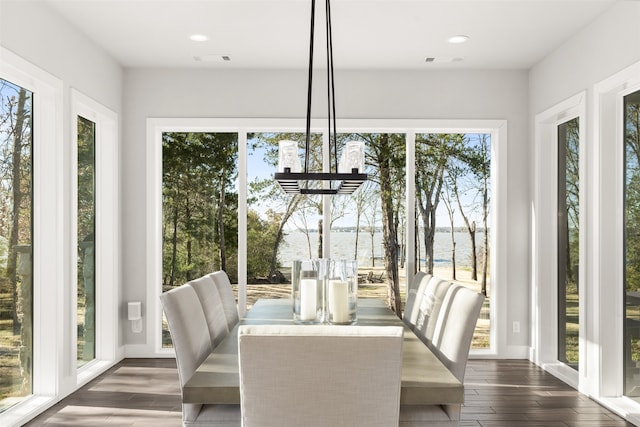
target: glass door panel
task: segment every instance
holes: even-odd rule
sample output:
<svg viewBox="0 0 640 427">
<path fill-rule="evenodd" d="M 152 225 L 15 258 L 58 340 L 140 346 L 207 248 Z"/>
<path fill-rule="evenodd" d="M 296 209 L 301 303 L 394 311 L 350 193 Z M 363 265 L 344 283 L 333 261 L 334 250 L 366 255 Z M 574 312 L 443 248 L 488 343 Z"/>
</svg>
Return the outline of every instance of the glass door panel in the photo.
<svg viewBox="0 0 640 427">
<path fill-rule="evenodd" d="M 77 121 L 77 230 L 78 253 L 77 266 L 77 363 L 79 368 L 95 358 L 96 337 L 95 312 L 96 303 L 95 296 L 95 211 L 95 160 L 96 124 L 88 119 L 78 116 Z"/>
<path fill-rule="evenodd" d="M 33 213 L 32 192 L 33 180 L 32 167 L 33 163 L 32 140 L 33 94 L 24 88 L 0 79 L 0 380 L 0 413 L 32 393 L 33 341 L 33 304 L 32 219 Z"/>
<path fill-rule="evenodd" d="M 640 397 L 640 91 L 624 96 L 624 133 L 625 155 L 624 217 L 625 235 L 624 245 L 625 263 L 624 277 L 625 283 L 624 362 L 624 395 L 632 397 Z"/>
<path fill-rule="evenodd" d="M 558 191 L 557 210 L 558 225 L 557 229 L 558 255 L 557 263 L 558 277 L 558 360 L 573 368 L 578 370 L 579 338 L 579 300 L 578 296 L 579 282 L 578 278 L 579 264 L 579 119 L 575 118 L 558 125 Z"/>
<path fill-rule="evenodd" d="M 303 149 L 306 137 L 305 133 L 277 132 L 249 134 L 247 140 L 247 199 L 248 205 L 247 216 L 247 304 L 250 308 L 258 298 L 291 298 L 291 271 L 292 261 L 305 259 L 322 258 L 323 230 L 323 211 L 322 197 L 318 195 L 294 194 L 285 194 L 272 176 L 278 166 L 278 150 L 280 141 L 292 141 L 297 143 L 301 167 L 304 167 Z M 309 171 L 322 171 L 322 134 L 311 134 L 309 166 Z"/>
<path fill-rule="evenodd" d="M 403 302 L 401 293 L 405 288 L 405 274 L 406 250 L 405 246 L 406 218 L 405 200 L 406 186 L 406 141 L 405 134 L 372 133 L 346 133 L 337 135 L 338 160 L 348 141 L 364 141 L 365 163 L 365 171 L 369 176 L 369 180 L 362 184 L 360 188 L 351 195 L 335 197 L 331 199 L 331 242 L 330 253 L 332 258 L 341 259 L 354 259 L 358 260 L 359 280 L 358 297 L 377 298 L 388 302 L 391 307 L 401 307 L 395 304 L 396 299 Z M 335 163 L 333 156 L 330 162 Z"/>
<path fill-rule="evenodd" d="M 484 294 L 486 298 L 477 323 L 472 343 L 472 349 L 490 348 L 490 260 L 489 241 L 490 237 L 491 149 L 491 134 L 416 134 L 416 149 L 415 153 L 416 171 L 415 179 L 416 185 L 416 263 L 419 270 L 469 287 Z"/>
<path fill-rule="evenodd" d="M 162 288 L 163 292 L 215 271 L 224 270 L 233 284 L 237 284 L 238 270 L 238 224 L 237 220 L 238 202 L 237 180 L 238 170 L 238 133 L 192 133 L 168 132 L 162 134 L 162 209 L 163 213 L 162 234 Z M 172 347 L 166 322 L 163 318 L 162 347 Z"/>
</svg>

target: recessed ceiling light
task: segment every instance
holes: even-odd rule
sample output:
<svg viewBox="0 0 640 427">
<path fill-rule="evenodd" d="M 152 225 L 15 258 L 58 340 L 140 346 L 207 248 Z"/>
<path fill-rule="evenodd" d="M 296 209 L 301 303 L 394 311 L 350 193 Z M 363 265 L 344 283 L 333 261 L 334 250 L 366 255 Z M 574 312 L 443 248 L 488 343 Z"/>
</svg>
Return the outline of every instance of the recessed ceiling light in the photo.
<svg viewBox="0 0 640 427">
<path fill-rule="evenodd" d="M 463 35 L 456 35 L 449 38 L 448 37 L 448 42 L 453 44 L 457 44 L 464 43 L 469 40 L 469 36 Z"/>
<path fill-rule="evenodd" d="M 189 37 L 190 39 L 191 40 L 197 42 L 203 42 L 208 40 L 209 39 L 208 36 L 201 34 L 194 34 Z"/>
</svg>

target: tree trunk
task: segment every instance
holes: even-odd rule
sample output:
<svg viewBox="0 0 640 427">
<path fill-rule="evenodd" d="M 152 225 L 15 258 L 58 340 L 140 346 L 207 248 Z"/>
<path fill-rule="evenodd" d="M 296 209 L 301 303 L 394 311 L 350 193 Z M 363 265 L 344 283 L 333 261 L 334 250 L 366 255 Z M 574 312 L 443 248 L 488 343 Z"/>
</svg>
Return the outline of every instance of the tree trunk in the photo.
<svg viewBox="0 0 640 427">
<path fill-rule="evenodd" d="M 172 226 L 173 224 L 172 239 L 172 246 L 171 269 L 169 284 L 169 288 L 173 288 L 175 283 L 175 279 L 177 264 L 177 241 L 178 219 L 178 205 L 174 200 L 173 207 L 174 207 L 173 211 Z"/>
<path fill-rule="evenodd" d="M 22 87 L 19 91 L 15 126 L 13 130 L 12 177 L 12 191 L 13 201 L 11 227 L 9 233 L 7 266 L 6 273 L 11 286 L 13 309 L 13 328 L 14 334 L 18 334 L 20 330 L 20 318 L 18 314 L 19 297 L 18 292 L 16 268 L 18 255 L 16 249 L 19 239 L 20 212 L 23 196 L 21 188 L 22 147 L 23 147 L 22 135 L 24 130 L 26 94 L 26 90 Z"/>
<path fill-rule="evenodd" d="M 219 249 L 220 267 L 221 270 L 226 271 L 226 246 L 224 230 L 224 208 L 226 201 L 226 188 L 224 178 L 224 170 L 220 177 L 220 194 L 218 206 L 217 217 Z"/>
<path fill-rule="evenodd" d="M 489 172 L 486 161 L 483 170 L 483 233 L 484 237 L 483 260 L 483 270 L 481 284 L 481 291 L 483 295 L 487 296 L 487 279 L 489 259 L 489 238 L 487 224 L 487 220 L 489 212 L 488 182 L 489 176 Z M 487 158 L 486 136 L 483 136 L 482 142 L 483 158 Z"/>
<path fill-rule="evenodd" d="M 322 218 L 318 220 L 318 258 L 323 258 L 323 220 Z"/>
<path fill-rule="evenodd" d="M 191 212 L 190 206 L 190 202 L 187 198 L 186 203 L 185 215 L 186 231 L 186 246 L 187 258 L 186 262 L 188 267 L 185 273 L 185 281 L 189 281 L 193 279 L 192 248 L 192 240 L 193 232 Z"/>
<path fill-rule="evenodd" d="M 388 281 L 388 303 L 390 308 L 400 317 L 402 314 L 402 305 L 399 288 L 398 263 L 398 249 L 393 200 L 393 191 L 391 177 L 391 167 L 388 156 L 382 156 L 378 160 L 379 169 L 382 218 L 384 234 L 385 264 Z M 385 148 L 389 146 L 388 135 L 383 135 L 384 140 L 382 144 Z"/>
<path fill-rule="evenodd" d="M 470 235 L 471 249 L 472 273 L 472 280 L 476 281 L 478 280 L 477 267 L 477 262 L 476 231 L 476 224 L 474 220 L 469 231 Z"/>
</svg>

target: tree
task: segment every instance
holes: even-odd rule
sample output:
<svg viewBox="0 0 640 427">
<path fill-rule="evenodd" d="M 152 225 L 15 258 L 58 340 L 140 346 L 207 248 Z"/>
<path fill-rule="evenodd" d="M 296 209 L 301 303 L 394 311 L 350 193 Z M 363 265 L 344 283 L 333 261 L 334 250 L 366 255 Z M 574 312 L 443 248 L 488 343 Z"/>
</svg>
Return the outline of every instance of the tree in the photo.
<svg viewBox="0 0 640 427">
<path fill-rule="evenodd" d="M 434 244 L 436 228 L 436 214 L 442 192 L 445 171 L 450 157 L 457 154 L 463 145 L 463 134 L 423 134 L 416 136 L 416 203 L 422 220 L 425 250 L 426 268 L 428 274 L 433 274 L 433 268 Z"/>
<path fill-rule="evenodd" d="M 455 233 L 454 218 L 455 208 L 452 203 L 451 196 L 452 188 L 454 185 L 452 179 L 446 179 L 444 183 L 443 201 L 445 205 L 447 210 L 450 223 L 450 232 L 451 246 L 452 280 L 456 280 L 456 248 Z"/>
<path fill-rule="evenodd" d="M 400 317 L 402 312 L 402 305 L 400 296 L 399 275 L 398 269 L 399 261 L 398 254 L 400 246 L 398 242 L 398 229 L 400 212 L 397 204 L 398 194 L 402 194 L 404 186 L 405 143 L 404 135 L 392 134 L 357 134 L 356 138 L 364 140 L 366 144 L 365 160 L 373 172 L 371 179 L 377 184 L 380 197 L 382 216 L 384 256 L 388 290 L 388 303 L 391 309 Z"/>
<path fill-rule="evenodd" d="M 275 181 L 270 176 L 269 178 L 255 181 L 249 185 L 253 196 L 251 202 L 254 206 L 267 200 L 269 201 L 269 207 L 267 211 L 271 218 L 278 218 L 279 224 L 271 256 L 269 277 L 272 277 L 278 268 L 278 253 L 285 235 L 285 229 L 289 221 L 293 218 L 295 214 L 313 207 L 321 213 L 321 204 L 319 197 L 299 194 L 293 195 L 285 194 Z M 306 135 L 300 133 L 259 133 L 251 136 L 250 149 L 260 148 L 265 150 L 265 162 L 276 169 L 277 165 L 279 141 L 284 140 L 297 141 L 300 146 L 303 142 Z M 321 147 L 322 141 L 319 134 L 311 134 L 309 158 L 310 170 L 321 170 Z"/>
<path fill-rule="evenodd" d="M 237 134 L 227 133 L 164 133 L 163 138 L 163 210 L 165 221 L 171 223 L 170 236 L 165 236 L 163 259 L 164 282 L 171 286 L 194 278 L 216 269 L 224 269 L 232 279 L 237 276 L 237 271 L 229 271 L 227 263 L 229 256 L 228 241 L 237 241 L 237 195 L 233 187 L 237 176 Z"/>
</svg>

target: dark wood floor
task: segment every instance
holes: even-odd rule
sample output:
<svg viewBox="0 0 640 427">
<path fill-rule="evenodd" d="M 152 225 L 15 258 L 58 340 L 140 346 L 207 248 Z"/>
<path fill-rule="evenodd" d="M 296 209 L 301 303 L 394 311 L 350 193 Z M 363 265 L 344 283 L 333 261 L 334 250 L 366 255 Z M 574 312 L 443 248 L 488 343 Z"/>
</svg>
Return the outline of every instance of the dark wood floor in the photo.
<svg viewBox="0 0 640 427">
<path fill-rule="evenodd" d="M 493 427 L 536 426 L 554 427 L 613 426 L 633 426 L 527 361 L 515 360 L 471 360 L 468 364 L 465 380 L 465 404 L 463 408 L 461 426 L 489 426 Z M 26 426 L 86 426 L 177 427 L 181 425 L 181 408 L 177 373 L 174 359 L 126 359 L 107 372 L 30 422 Z"/>
</svg>

